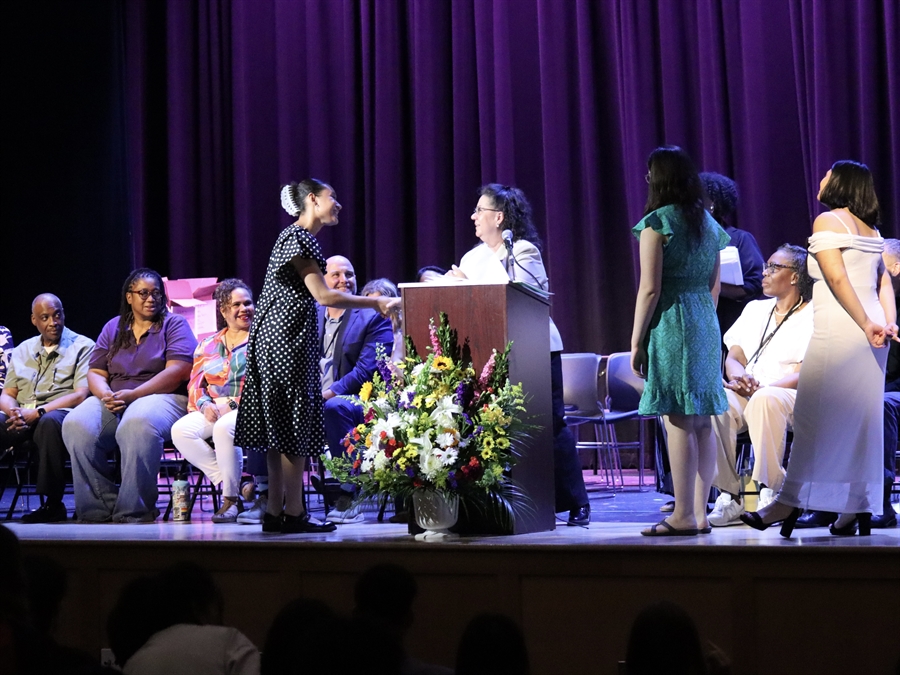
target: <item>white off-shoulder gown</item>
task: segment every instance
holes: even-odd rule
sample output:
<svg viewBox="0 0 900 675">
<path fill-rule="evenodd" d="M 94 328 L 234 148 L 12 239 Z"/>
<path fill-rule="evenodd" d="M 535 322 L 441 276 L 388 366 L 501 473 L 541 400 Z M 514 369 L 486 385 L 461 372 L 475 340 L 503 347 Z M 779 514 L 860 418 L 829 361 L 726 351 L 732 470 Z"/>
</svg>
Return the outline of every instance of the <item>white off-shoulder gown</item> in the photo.
<svg viewBox="0 0 900 675">
<path fill-rule="evenodd" d="M 811 254 L 808 259 L 809 271 L 815 282 L 813 289 L 814 331 L 801 368 L 794 414 L 794 438 L 786 477 L 777 501 L 797 507 L 845 513 L 881 513 L 883 490 L 883 388 L 888 349 L 873 348 L 860 328 L 840 305 L 826 284 L 816 260 Z M 809 252 L 813 254 L 830 249 L 841 249 L 845 268 L 855 291 L 871 320 L 882 325 L 886 318 L 877 295 L 878 271 L 884 239 L 827 231 L 814 233 L 809 240 Z"/>
</svg>

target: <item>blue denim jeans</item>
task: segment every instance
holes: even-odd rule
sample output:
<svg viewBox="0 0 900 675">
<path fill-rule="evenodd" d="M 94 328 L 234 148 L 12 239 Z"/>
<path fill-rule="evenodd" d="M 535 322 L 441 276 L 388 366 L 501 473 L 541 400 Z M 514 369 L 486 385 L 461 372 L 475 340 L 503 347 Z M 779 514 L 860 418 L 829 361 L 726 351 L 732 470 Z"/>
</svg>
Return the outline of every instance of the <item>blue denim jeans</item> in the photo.
<svg viewBox="0 0 900 675">
<path fill-rule="evenodd" d="M 120 522 L 151 521 L 156 518 L 157 484 L 160 463 L 164 442 L 170 439 L 170 430 L 175 421 L 186 414 L 187 396 L 172 394 L 156 394 L 143 397 L 133 402 L 120 414 L 112 414 L 98 398 L 89 397 L 67 416 L 62 429 L 64 441 L 71 457 L 77 516 L 83 522 Z M 121 486 L 117 487 L 114 478 L 114 468 L 109 462 L 118 446 L 121 454 Z"/>
</svg>

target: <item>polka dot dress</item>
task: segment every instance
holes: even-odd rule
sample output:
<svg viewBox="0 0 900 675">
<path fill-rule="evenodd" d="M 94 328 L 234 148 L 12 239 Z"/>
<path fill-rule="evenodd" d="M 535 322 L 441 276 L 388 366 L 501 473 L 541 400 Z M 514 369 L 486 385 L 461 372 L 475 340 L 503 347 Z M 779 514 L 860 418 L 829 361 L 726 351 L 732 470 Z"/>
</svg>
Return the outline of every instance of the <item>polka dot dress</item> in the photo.
<svg viewBox="0 0 900 675">
<path fill-rule="evenodd" d="M 273 249 L 250 333 L 247 351 L 247 370 L 235 430 L 235 444 L 246 450 L 264 452 L 271 450 L 290 455 L 317 456 L 324 450 L 325 440 L 320 376 L 315 301 L 290 261 L 295 257 L 315 260 L 324 272 L 326 265 L 319 244 L 311 234 L 299 226 L 293 225 L 281 233 Z"/>
</svg>

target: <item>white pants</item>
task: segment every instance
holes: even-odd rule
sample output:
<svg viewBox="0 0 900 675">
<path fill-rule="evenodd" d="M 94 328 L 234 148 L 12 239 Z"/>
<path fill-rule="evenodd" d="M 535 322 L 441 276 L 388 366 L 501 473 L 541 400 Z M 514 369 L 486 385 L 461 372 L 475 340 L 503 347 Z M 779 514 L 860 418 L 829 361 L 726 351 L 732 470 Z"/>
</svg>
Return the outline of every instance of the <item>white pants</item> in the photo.
<svg viewBox="0 0 900 675">
<path fill-rule="evenodd" d="M 232 497 L 240 495 L 240 481 L 243 465 L 242 450 L 234 446 L 234 433 L 237 416 L 237 410 L 225 414 L 214 423 L 210 422 L 201 412 L 192 412 L 181 418 L 172 426 L 171 433 L 173 443 L 180 453 L 194 466 L 203 472 L 214 485 L 222 483 L 222 496 Z M 211 437 L 214 441 L 214 449 L 205 441 Z"/>
<path fill-rule="evenodd" d="M 754 452 L 754 463 L 752 478 L 776 492 L 781 488 L 785 474 L 783 463 L 786 433 L 793 423 L 793 413 L 797 390 L 777 387 L 763 387 L 755 392 L 749 399 L 741 396 L 729 389 L 725 390 L 729 406 L 726 412 L 714 418 L 714 430 L 718 441 L 717 464 L 717 476 L 713 483 L 716 488 L 734 495 L 739 494 L 741 485 L 739 477 L 736 472 L 736 435 L 748 430 Z"/>
</svg>

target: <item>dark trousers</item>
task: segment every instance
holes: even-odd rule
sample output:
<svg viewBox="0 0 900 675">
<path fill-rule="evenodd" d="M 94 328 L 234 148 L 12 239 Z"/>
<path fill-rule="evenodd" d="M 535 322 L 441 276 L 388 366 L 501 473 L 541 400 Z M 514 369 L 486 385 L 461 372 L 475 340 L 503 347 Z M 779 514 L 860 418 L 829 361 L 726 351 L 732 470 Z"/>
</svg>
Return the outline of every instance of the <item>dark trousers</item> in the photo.
<svg viewBox="0 0 900 675">
<path fill-rule="evenodd" d="M 333 458 L 344 454 L 345 448 L 342 442 L 348 432 L 363 421 L 364 415 L 362 406 L 344 398 L 334 397 L 324 402 L 324 422 L 327 442 Z"/>
<path fill-rule="evenodd" d="M 884 395 L 884 478 L 885 484 L 884 505 L 890 509 L 890 492 L 896 473 L 896 454 L 900 445 L 900 392 L 886 391 Z"/>
<path fill-rule="evenodd" d="M 559 512 L 572 510 L 588 503 L 588 498 L 584 482 L 580 457 L 576 447 L 576 441 L 564 418 L 565 414 L 561 352 L 551 352 L 552 419 L 553 423 L 554 453 L 555 511 Z"/>
<path fill-rule="evenodd" d="M 61 502 L 66 484 L 65 464 L 70 456 L 62 440 L 62 427 L 63 421 L 70 411 L 62 408 L 45 413 L 34 426 L 23 430 L 11 431 L 6 426 L 8 416 L 0 411 L 0 447 L 20 446 L 30 440 L 34 444 L 37 454 L 37 480 L 36 489 L 38 493 L 45 496 L 51 502 Z"/>
</svg>

